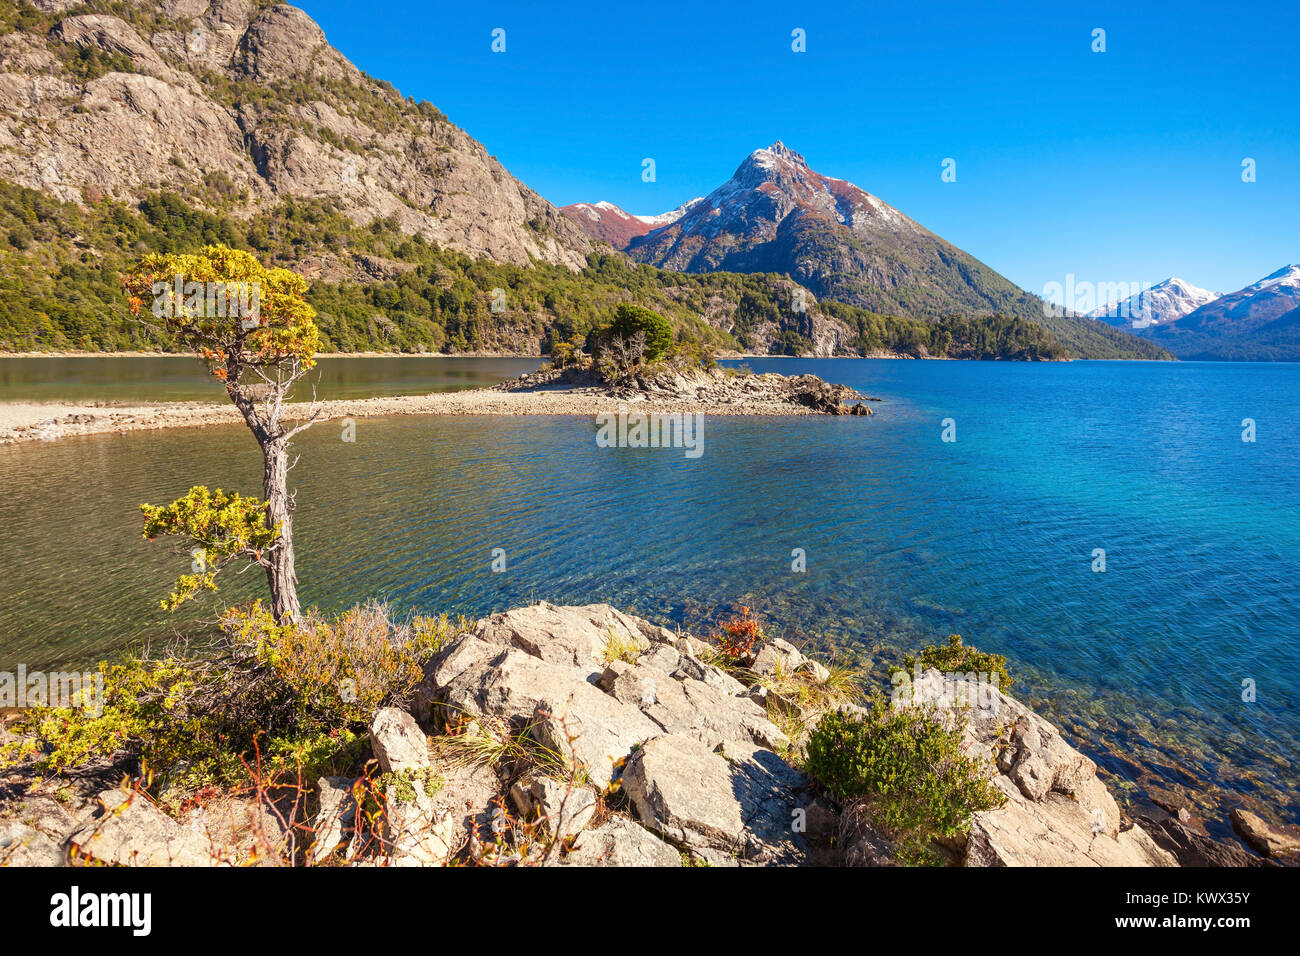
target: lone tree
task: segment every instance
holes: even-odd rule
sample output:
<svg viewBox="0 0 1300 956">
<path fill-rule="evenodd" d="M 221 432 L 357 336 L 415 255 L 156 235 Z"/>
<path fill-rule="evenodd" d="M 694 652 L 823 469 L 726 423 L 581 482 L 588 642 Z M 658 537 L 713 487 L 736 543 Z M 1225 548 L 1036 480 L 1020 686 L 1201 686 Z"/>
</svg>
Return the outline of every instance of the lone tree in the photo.
<svg viewBox="0 0 1300 956">
<path fill-rule="evenodd" d="M 283 420 L 285 396 L 314 365 L 320 337 L 312 307 L 305 300 L 306 280 L 289 270 L 265 267 L 249 253 L 213 244 L 194 254 L 148 254 L 122 278 L 134 315 L 149 301 L 151 312 L 180 343 L 199 352 L 258 441 L 263 457 L 265 502 L 195 486 L 188 495 L 165 507 L 143 506 L 146 538 L 172 534 L 191 540 L 195 574 L 183 576 L 163 607 L 172 609 L 204 588 L 215 589 L 214 576 L 227 563 L 242 558 L 265 568 L 274 616 L 279 624 L 296 623 L 300 617 L 292 533 L 294 498 L 287 490 L 290 440 L 317 420 L 321 411 L 314 401 L 305 420 L 286 424 Z"/>
<path fill-rule="evenodd" d="M 661 315 L 647 308 L 626 303 L 619 303 L 609 324 L 588 334 L 587 344 L 596 360 L 597 368 L 607 381 L 618 383 L 625 382 L 641 372 L 648 363 L 653 364 L 666 356 L 674 346 L 674 333 L 671 323 Z"/>
</svg>

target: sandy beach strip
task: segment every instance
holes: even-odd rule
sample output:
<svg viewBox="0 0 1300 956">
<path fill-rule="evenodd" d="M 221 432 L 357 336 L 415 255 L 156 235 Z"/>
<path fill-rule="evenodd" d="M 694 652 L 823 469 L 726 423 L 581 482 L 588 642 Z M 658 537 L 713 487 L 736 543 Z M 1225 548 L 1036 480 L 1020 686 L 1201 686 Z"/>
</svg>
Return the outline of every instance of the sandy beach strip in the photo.
<svg viewBox="0 0 1300 956">
<path fill-rule="evenodd" d="M 557 388 L 515 392 L 479 389 L 417 395 L 319 402 L 323 420 L 402 415 L 496 415 L 593 416 L 601 412 L 618 412 L 620 404 L 631 410 L 665 413 L 700 413 L 717 416 L 802 416 L 818 413 L 788 401 L 778 402 L 750 396 L 723 403 L 637 397 L 622 399 L 580 388 Z M 242 423 L 242 417 L 230 403 L 174 402 L 134 403 L 87 402 L 14 403 L 0 403 L 0 445 L 55 440 L 71 436 Z M 301 419 L 308 415 L 308 403 L 287 404 L 286 420 Z"/>
</svg>

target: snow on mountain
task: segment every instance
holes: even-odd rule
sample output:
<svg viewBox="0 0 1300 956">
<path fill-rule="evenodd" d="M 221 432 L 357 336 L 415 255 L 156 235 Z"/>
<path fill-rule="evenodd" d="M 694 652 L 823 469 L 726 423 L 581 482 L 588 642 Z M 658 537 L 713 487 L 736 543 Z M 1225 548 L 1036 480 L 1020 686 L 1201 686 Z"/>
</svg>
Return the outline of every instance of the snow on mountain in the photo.
<svg viewBox="0 0 1300 956">
<path fill-rule="evenodd" d="M 888 315 L 930 319 L 955 315 L 984 316 L 995 314 L 1035 322 L 1057 337 L 1075 356 L 1108 357 L 1162 354 L 1116 329 L 1080 316 L 1052 316 L 1040 299 L 1019 288 L 985 264 L 931 232 L 878 197 L 849 182 L 814 171 L 802 155 L 779 141 L 746 155 L 731 177 L 703 198 L 687 204 L 664 217 L 635 217 L 604 204 L 579 204 L 562 209 L 593 236 L 611 243 L 635 260 L 671 270 L 694 273 L 725 271 L 784 274 L 822 300 L 829 299 Z"/>
<path fill-rule="evenodd" d="M 1202 306 L 1218 299 L 1221 294 L 1202 289 L 1176 277 L 1172 277 L 1118 301 L 1103 306 L 1091 312 L 1089 316 L 1119 327 L 1139 330 L 1174 321 Z"/>
<path fill-rule="evenodd" d="M 1296 361 L 1300 356 L 1300 265 L 1287 265 L 1252 284 L 1207 303 L 1181 318 L 1152 329 L 1152 338 L 1182 357 Z"/>
<path fill-rule="evenodd" d="M 560 211 L 576 223 L 591 237 L 608 243 L 616 248 L 623 249 L 635 238 L 677 220 L 702 199 L 698 198 L 691 200 L 674 210 L 656 215 L 635 215 L 627 212 L 615 204 L 605 201 L 593 203 L 578 203 L 560 207 Z"/>
</svg>

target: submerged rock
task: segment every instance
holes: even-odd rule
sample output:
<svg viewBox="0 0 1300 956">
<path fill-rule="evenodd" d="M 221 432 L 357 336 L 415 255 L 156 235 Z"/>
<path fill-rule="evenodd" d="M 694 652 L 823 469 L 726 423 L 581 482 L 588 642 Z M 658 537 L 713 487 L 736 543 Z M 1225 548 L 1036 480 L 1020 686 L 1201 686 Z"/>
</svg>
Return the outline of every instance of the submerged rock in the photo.
<svg viewBox="0 0 1300 956">
<path fill-rule="evenodd" d="M 1246 843 L 1267 857 L 1293 856 L 1300 853 L 1300 828 L 1291 827 L 1285 828 L 1274 827 L 1252 812 L 1239 808 L 1234 808 L 1231 813 L 1231 819 L 1235 830 Z"/>
</svg>

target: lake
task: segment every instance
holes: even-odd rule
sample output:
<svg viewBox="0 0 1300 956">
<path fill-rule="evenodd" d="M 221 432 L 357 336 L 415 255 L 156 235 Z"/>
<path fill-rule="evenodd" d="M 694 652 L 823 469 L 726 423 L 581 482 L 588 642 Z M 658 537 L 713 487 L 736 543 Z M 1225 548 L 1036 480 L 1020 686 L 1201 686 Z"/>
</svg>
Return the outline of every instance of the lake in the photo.
<svg viewBox="0 0 1300 956">
<path fill-rule="evenodd" d="M 178 356 L 73 356 L 65 357 L 0 357 L 0 402 L 81 401 L 226 401 L 224 393 L 197 358 Z M 544 360 L 533 358 L 468 358 L 433 356 L 378 356 L 366 357 L 322 358 L 297 391 L 297 397 L 309 401 L 313 384 L 320 399 L 344 399 L 439 392 L 486 386 L 538 369 Z"/>
<path fill-rule="evenodd" d="M 543 599 L 564 603 L 605 601 L 651 618 L 706 630 L 719 610 L 752 605 L 775 633 L 871 664 L 882 682 L 901 653 L 959 632 L 971 644 L 1007 655 L 1019 695 L 1064 727 L 1111 774 L 1117 790 L 1183 785 L 1229 803 L 1263 801 L 1297 823 L 1299 712 L 1295 692 L 1300 671 L 1300 365 L 1084 362 L 1036 364 L 836 360 L 750 360 L 755 371 L 812 372 L 882 398 L 873 418 L 706 418 L 703 455 L 688 459 L 680 449 L 597 448 L 593 420 L 572 418 L 404 418 L 358 420 L 355 443 L 343 442 L 337 424 L 323 424 L 302 435 L 296 471 L 298 563 L 303 601 L 332 611 L 373 596 L 406 610 L 482 613 Z M 219 607 L 218 597 L 176 619 L 156 605 L 187 561 L 140 537 L 139 502 L 167 503 L 198 482 L 260 494 L 260 457 L 243 426 L 97 436 L 0 448 L 0 560 L 6 591 L 0 610 L 0 669 L 79 664 L 144 641 L 164 641 Z M 226 604 L 259 593 L 265 580 L 254 570 L 221 591 Z M 136 399 L 162 385 L 141 374 L 119 393 Z M 339 382 L 364 378 L 350 360 L 339 360 Z M 491 571 L 493 548 L 506 551 L 506 571 Z M 805 572 L 791 570 L 795 548 L 807 555 Z M 1246 418 L 1255 421 L 1256 441 L 1241 440 Z M 447 375 L 419 358 L 427 380 Z M 1096 548 L 1105 550 L 1105 572 L 1094 571 Z M 1243 682 L 1253 682 L 1255 700 L 1243 700 Z M 949 418 L 957 440 L 941 440 Z"/>
</svg>

